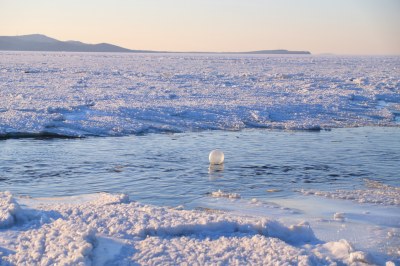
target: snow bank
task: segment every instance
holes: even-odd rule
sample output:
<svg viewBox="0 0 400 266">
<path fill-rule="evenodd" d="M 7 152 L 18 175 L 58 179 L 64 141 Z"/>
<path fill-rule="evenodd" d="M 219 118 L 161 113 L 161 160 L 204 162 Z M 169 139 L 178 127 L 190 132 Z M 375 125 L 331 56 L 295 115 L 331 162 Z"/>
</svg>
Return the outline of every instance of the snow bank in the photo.
<svg viewBox="0 0 400 266">
<path fill-rule="evenodd" d="M 28 223 L 22 225 L 14 224 L 12 233 L 8 230 L 0 231 L 0 253 L 2 264 L 56 265 L 116 265 L 136 263 L 150 265 L 161 263 L 165 265 L 174 265 L 182 263 L 193 265 L 238 264 L 265 265 L 277 264 L 282 265 L 334 265 L 342 263 L 349 264 L 364 262 L 371 262 L 367 254 L 356 251 L 345 241 L 323 243 L 316 238 L 308 223 L 302 223 L 287 227 L 274 220 L 258 217 L 234 215 L 226 212 L 177 210 L 171 208 L 151 206 L 129 201 L 125 195 L 100 194 L 57 199 L 52 204 L 50 199 L 19 199 L 21 206 L 35 210 L 39 215 L 35 218 L 40 221 L 43 215 L 47 217 L 46 222 Z M 2 193 L 1 210 L 10 210 L 17 204 L 9 193 Z M 1 256 L 1 250 L 10 250 L 5 252 Z"/>
<path fill-rule="evenodd" d="M 394 70 L 400 67 L 400 57 L 322 57 L 262 56 L 180 55 L 96 54 L 28 53 L 2 52 L 0 67 L 0 137 L 53 136 L 81 137 L 86 136 L 115 136 L 156 132 L 181 132 L 205 130 L 239 130 L 245 128 L 272 128 L 296 130 L 318 130 L 326 128 L 364 126 L 400 126 L 400 75 Z"/>
</svg>

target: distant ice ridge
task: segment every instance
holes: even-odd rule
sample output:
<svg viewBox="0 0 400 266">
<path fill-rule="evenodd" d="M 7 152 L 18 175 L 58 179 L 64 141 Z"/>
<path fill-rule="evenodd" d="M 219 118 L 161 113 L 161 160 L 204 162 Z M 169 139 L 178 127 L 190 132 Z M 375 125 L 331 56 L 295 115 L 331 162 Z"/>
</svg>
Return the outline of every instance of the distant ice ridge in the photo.
<svg viewBox="0 0 400 266">
<path fill-rule="evenodd" d="M 191 265 L 242 264 L 261 265 L 361 265 L 375 262 L 367 253 L 355 250 L 346 240 L 325 243 L 316 239 L 310 225 L 305 222 L 287 227 L 274 220 L 259 217 L 243 216 L 220 212 L 178 210 L 170 208 L 150 206 L 131 201 L 124 195 L 113 195 L 104 193 L 61 198 L 48 198 L 36 199 L 20 198 L 16 199 L 9 193 L 0 191 L 0 217 L 6 217 L 10 211 L 19 218 L 8 222 L 0 233 L 0 261 L 2 265 L 26 264 L 33 265 L 129 265 L 133 263 L 152 265 L 156 264 L 173 265 L 184 263 Z"/>
<path fill-rule="evenodd" d="M 0 137 L 47 135 L 79 137 L 86 136 L 115 136 L 156 132 L 180 132 L 210 130 L 239 130 L 245 128 L 272 128 L 298 130 L 315 130 L 339 127 L 370 126 L 400 126 L 400 57 L 278 56 L 252 55 L 128 54 L 111 54 L 2 52 L 0 66 Z"/>
</svg>

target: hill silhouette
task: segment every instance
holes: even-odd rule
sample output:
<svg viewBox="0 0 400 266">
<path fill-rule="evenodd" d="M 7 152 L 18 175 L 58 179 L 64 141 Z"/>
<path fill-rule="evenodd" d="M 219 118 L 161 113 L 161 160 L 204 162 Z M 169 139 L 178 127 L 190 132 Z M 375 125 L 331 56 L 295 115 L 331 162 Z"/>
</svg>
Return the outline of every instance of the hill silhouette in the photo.
<svg viewBox="0 0 400 266">
<path fill-rule="evenodd" d="M 92 44 L 88 44 L 77 41 L 62 41 L 40 34 L 30 34 L 32 35 L 10 36 L 0 36 L 0 50 L 7 51 L 44 51 L 67 52 L 113 52 L 136 53 L 168 53 L 163 51 L 139 50 L 133 50 L 106 43 Z M 279 50 L 265 50 L 245 52 L 221 52 L 217 54 L 312 54 L 307 51 L 290 51 L 281 49 Z M 192 52 L 195 53 L 214 53 L 212 52 Z M 174 53 L 180 53 L 179 51 Z"/>
<path fill-rule="evenodd" d="M 60 41 L 56 39 L 43 35 L 39 34 L 31 34 L 33 35 L 11 36 L 0 36 L 0 50 L 19 51 L 47 51 L 80 52 L 151 52 L 153 51 L 136 50 L 132 50 L 106 43 L 92 44 L 88 44 L 77 41 Z"/>
</svg>

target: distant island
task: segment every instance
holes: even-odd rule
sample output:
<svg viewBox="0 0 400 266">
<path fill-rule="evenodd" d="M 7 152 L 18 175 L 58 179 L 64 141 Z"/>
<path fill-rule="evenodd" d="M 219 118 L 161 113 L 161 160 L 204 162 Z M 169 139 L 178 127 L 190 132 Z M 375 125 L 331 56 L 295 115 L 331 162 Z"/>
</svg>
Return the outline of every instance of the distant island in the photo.
<svg viewBox="0 0 400 266">
<path fill-rule="evenodd" d="M 0 36 L 0 50 L 5 51 L 40 51 L 63 52 L 101 52 L 134 53 L 183 53 L 181 52 L 153 51 L 149 50 L 133 50 L 106 43 L 92 44 L 88 44 L 77 41 L 62 41 L 40 34 L 30 34 L 32 35 L 10 36 Z M 229 54 L 301 54 L 305 55 L 311 53 L 307 51 L 291 51 L 281 49 L 277 50 L 266 50 L 243 52 L 191 52 L 194 53 L 206 53 Z"/>
</svg>

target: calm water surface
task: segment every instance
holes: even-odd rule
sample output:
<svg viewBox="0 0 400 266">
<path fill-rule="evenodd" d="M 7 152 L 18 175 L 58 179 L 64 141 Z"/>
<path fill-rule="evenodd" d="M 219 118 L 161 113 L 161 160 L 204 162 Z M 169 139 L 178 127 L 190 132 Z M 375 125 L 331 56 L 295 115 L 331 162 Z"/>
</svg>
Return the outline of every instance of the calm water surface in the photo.
<svg viewBox="0 0 400 266">
<path fill-rule="evenodd" d="M 377 180 L 390 185 L 400 186 L 400 128 L 376 128 L 335 129 L 331 131 L 311 132 L 296 132 L 261 130 L 248 130 L 236 132 L 216 131 L 174 134 L 151 134 L 143 136 L 137 136 L 76 139 L 16 139 L 0 140 L 0 191 L 8 190 L 16 194 L 38 197 L 60 196 L 99 192 L 128 193 L 131 199 L 147 203 L 172 206 L 190 203 L 220 189 L 225 192 L 238 193 L 243 197 L 260 198 L 290 198 L 297 194 L 296 189 L 316 189 L 320 190 L 355 189 L 364 187 L 364 179 Z M 221 167 L 209 168 L 208 153 L 217 147 L 225 152 L 225 164 Z M 280 191 L 275 193 L 267 193 L 271 189 Z"/>
</svg>

